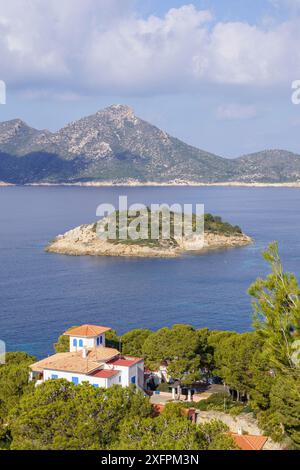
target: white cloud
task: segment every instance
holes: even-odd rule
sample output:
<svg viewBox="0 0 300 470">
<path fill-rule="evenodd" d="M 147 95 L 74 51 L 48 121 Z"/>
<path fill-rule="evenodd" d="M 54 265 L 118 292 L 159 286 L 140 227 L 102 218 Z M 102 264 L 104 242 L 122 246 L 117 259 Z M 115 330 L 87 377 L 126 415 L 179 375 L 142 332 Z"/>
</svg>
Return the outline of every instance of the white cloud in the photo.
<svg viewBox="0 0 300 470">
<path fill-rule="evenodd" d="M 300 40 L 300 22 L 299 18 L 278 25 L 271 23 L 269 27 L 255 26 L 240 22 L 216 22 L 209 11 L 202 11 L 191 5 L 170 9 L 163 18 L 152 15 L 145 19 L 139 18 L 134 10 L 135 0 L 26 0 L 0 0 L 0 51 L 1 61 L 0 78 L 6 80 L 8 87 L 15 87 L 30 93 L 46 92 L 58 96 L 73 96 L 84 93 L 151 93 L 169 91 L 186 91 L 193 90 L 203 83 L 231 84 L 253 86 L 270 86 L 288 82 L 300 77 L 300 51 L 297 46 Z"/>
<path fill-rule="evenodd" d="M 231 104 L 226 105 L 222 105 L 218 107 L 217 112 L 217 118 L 220 120 L 244 120 L 251 119 L 257 116 L 257 111 L 255 106 L 251 105 Z"/>
</svg>

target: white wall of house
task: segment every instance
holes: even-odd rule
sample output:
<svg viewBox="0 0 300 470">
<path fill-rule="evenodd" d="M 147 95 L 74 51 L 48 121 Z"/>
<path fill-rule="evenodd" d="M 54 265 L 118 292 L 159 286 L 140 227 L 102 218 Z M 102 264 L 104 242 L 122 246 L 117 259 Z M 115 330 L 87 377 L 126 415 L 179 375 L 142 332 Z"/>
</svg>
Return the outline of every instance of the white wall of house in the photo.
<svg viewBox="0 0 300 470">
<path fill-rule="evenodd" d="M 143 361 L 137 364 L 137 383 L 138 387 L 140 387 L 143 391 L 144 389 L 144 361 Z"/>
<path fill-rule="evenodd" d="M 144 362 L 142 361 L 129 367 L 125 366 L 111 366 L 108 364 L 104 364 L 104 370 L 114 370 L 120 373 L 108 378 L 101 378 L 78 373 L 62 371 L 57 371 L 48 369 L 44 369 L 44 373 L 43 377 L 44 381 L 54 379 L 64 379 L 70 382 L 81 384 L 87 382 L 100 388 L 108 388 L 114 385 L 120 385 L 123 387 L 127 387 L 134 383 L 139 388 L 143 389 L 144 383 Z"/>
<path fill-rule="evenodd" d="M 100 378 L 77 373 L 61 371 L 49 370 L 44 369 L 44 381 L 54 379 L 65 379 L 70 382 L 76 382 L 72 379 L 78 379 L 78 384 L 82 384 L 84 382 L 88 382 L 93 385 L 98 385 L 99 388 L 108 388 L 109 384 L 108 383 L 109 379 Z"/>
<path fill-rule="evenodd" d="M 119 374 L 112 377 L 108 379 L 107 380 L 107 388 L 108 388 L 114 385 L 118 385 L 122 386 L 122 375 L 120 372 Z"/>
<path fill-rule="evenodd" d="M 144 362 L 142 361 L 130 367 L 124 366 L 115 365 L 114 364 L 113 369 L 121 372 L 121 383 L 122 387 L 127 387 L 133 383 L 132 379 L 135 378 L 135 383 L 138 387 L 143 388 L 144 384 Z M 104 369 L 112 369 L 112 366 L 108 364 L 104 364 Z M 119 383 L 119 377 L 117 380 L 118 380 Z"/>
<path fill-rule="evenodd" d="M 81 350 L 85 348 L 90 349 L 97 347 L 105 346 L 105 334 L 103 334 L 91 338 L 76 336 L 70 336 L 70 352 L 73 352 Z"/>
<path fill-rule="evenodd" d="M 118 378 L 118 381 L 122 387 L 127 387 L 129 384 L 129 368 L 124 366 L 112 366 L 108 364 L 104 364 L 104 367 L 102 367 L 106 370 L 116 370 L 121 372 L 121 381 L 120 383 Z"/>
</svg>

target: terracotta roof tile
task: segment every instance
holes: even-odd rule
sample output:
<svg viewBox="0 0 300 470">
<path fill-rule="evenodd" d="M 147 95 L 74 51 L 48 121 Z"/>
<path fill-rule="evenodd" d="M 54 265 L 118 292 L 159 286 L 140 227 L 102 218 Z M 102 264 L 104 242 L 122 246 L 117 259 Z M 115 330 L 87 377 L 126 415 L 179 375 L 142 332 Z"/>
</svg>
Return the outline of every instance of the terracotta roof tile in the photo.
<svg viewBox="0 0 300 470">
<path fill-rule="evenodd" d="M 101 369 L 103 370 L 98 370 L 91 373 L 90 375 L 94 377 L 101 378 L 110 378 L 119 374 L 121 372 L 114 370 L 105 370 Z"/>
<path fill-rule="evenodd" d="M 88 355 L 89 359 L 97 361 L 106 362 L 120 355 L 120 353 L 117 349 L 105 347 L 98 347 L 92 349 L 88 351 Z"/>
<path fill-rule="evenodd" d="M 88 373 L 98 368 L 106 362 L 119 354 L 118 350 L 111 348 L 99 347 L 91 350 L 87 351 L 87 357 L 83 359 L 82 351 L 59 353 L 51 356 L 35 363 L 30 366 L 31 370 L 37 372 L 42 372 L 44 369 L 71 372 L 84 373 Z"/>
<path fill-rule="evenodd" d="M 111 330 L 111 328 L 105 327 L 104 326 L 90 325 L 86 324 L 81 326 L 75 327 L 68 330 L 64 333 L 64 335 L 71 336 L 90 337 L 94 337 L 102 334 L 106 332 Z"/>
<path fill-rule="evenodd" d="M 132 366 L 144 360 L 141 358 L 134 357 L 128 356 L 121 356 L 111 359 L 109 362 L 110 365 L 117 366 L 131 367 Z"/>
<path fill-rule="evenodd" d="M 265 436 L 243 435 L 242 435 L 234 433 L 230 433 L 230 435 L 234 440 L 237 446 L 242 450 L 255 450 L 257 451 L 262 450 L 268 439 L 269 438 Z"/>
<path fill-rule="evenodd" d="M 93 360 L 89 360 L 88 358 L 83 358 L 81 353 L 76 352 L 72 353 L 62 353 L 56 354 L 33 364 L 30 366 L 31 370 L 37 372 L 41 372 L 46 369 L 50 370 L 80 373 L 88 373 L 100 367 L 100 363 Z"/>
</svg>

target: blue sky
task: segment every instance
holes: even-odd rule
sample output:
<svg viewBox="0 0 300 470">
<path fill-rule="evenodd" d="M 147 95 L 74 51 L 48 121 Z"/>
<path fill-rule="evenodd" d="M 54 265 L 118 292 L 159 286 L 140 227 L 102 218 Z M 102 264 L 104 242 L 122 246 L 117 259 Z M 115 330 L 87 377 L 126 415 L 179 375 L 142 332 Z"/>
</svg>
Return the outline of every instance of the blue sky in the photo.
<svg viewBox="0 0 300 470">
<path fill-rule="evenodd" d="M 178 8 L 184 5 L 192 3 L 199 9 L 209 9 L 214 12 L 218 19 L 224 21 L 241 21 L 245 20 L 251 22 L 256 22 L 266 15 L 276 15 L 280 14 L 281 19 L 288 16 L 291 10 L 286 8 L 278 8 L 279 4 L 278 2 L 277 8 L 273 8 L 276 3 L 273 3 L 268 0 L 195 0 L 191 2 L 179 0 L 140 0 L 142 1 L 137 0 L 136 5 L 139 10 L 144 16 L 148 16 L 150 14 L 162 15 L 172 8 Z"/>
<path fill-rule="evenodd" d="M 7 105 L 0 105 L 0 121 L 20 117 L 34 127 L 55 130 L 74 120 L 114 103 L 123 103 L 132 106 L 138 115 L 189 143 L 223 156 L 233 157 L 267 148 L 282 148 L 300 153 L 300 107 L 291 103 L 291 83 L 300 78 L 300 0 L 193 0 L 47 0 L 0 0 L 0 78 L 7 83 Z"/>
</svg>

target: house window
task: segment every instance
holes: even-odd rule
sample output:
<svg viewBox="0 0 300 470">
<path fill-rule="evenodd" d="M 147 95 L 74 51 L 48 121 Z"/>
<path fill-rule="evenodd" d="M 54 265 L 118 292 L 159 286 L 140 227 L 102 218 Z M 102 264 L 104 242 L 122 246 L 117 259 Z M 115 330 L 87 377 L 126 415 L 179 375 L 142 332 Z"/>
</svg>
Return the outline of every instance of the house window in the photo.
<svg viewBox="0 0 300 470">
<path fill-rule="evenodd" d="M 101 346 L 103 343 L 103 338 L 101 335 L 99 339 Z"/>
<path fill-rule="evenodd" d="M 76 347 L 77 347 L 77 339 L 73 339 L 73 346 Z"/>
<path fill-rule="evenodd" d="M 119 377 L 119 383 L 121 383 L 122 379 L 121 374 Z"/>
<path fill-rule="evenodd" d="M 52 374 L 51 377 L 52 380 L 58 379 L 58 375 L 54 374 Z"/>
<path fill-rule="evenodd" d="M 93 384 L 93 387 L 98 388 L 99 388 L 99 385 L 97 384 Z"/>
<path fill-rule="evenodd" d="M 81 338 L 79 341 L 79 347 L 83 347 L 83 341 Z"/>
<path fill-rule="evenodd" d="M 72 377 L 72 382 L 76 385 L 80 384 L 79 383 L 79 381 L 78 377 Z"/>
<path fill-rule="evenodd" d="M 97 337 L 97 344 L 98 346 L 103 344 L 103 337 L 101 336 L 99 337 Z"/>
<path fill-rule="evenodd" d="M 131 383 L 135 385 L 136 383 L 136 378 L 134 375 L 131 379 Z"/>
</svg>

